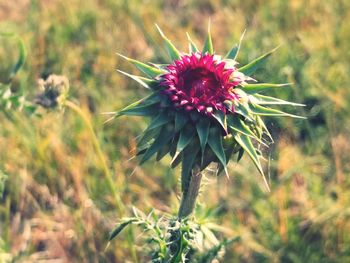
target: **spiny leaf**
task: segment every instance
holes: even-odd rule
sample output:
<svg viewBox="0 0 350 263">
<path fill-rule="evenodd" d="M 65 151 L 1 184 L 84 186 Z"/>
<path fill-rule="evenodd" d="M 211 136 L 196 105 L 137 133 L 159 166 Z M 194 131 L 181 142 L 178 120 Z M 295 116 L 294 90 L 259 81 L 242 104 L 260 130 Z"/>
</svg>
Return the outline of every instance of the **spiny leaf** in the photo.
<svg viewBox="0 0 350 263">
<path fill-rule="evenodd" d="M 137 147 L 140 148 L 144 148 L 144 147 L 148 148 L 148 145 L 151 140 L 157 137 L 160 132 L 162 128 L 163 127 L 156 127 L 158 128 L 151 129 L 147 128 L 142 134 L 142 137 L 139 138 L 137 143 Z"/>
<path fill-rule="evenodd" d="M 227 132 L 227 127 L 226 114 L 224 114 L 224 113 L 220 111 L 217 111 L 213 113 L 213 117 L 216 119 L 226 132 Z"/>
<path fill-rule="evenodd" d="M 268 90 L 284 87 L 292 85 L 292 83 L 279 84 L 265 83 L 258 83 L 254 84 L 246 84 L 240 88 L 248 94 L 253 94 L 261 92 Z"/>
<path fill-rule="evenodd" d="M 189 121 L 189 117 L 185 114 L 181 112 L 176 112 L 175 119 L 175 131 L 178 131 L 183 128 L 185 124 Z"/>
<path fill-rule="evenodd" d="M 187 37 L 189 42 L 189 52 L 192 53 L 198 52 L 199 50 L 196 45 L 191 38 L 189 34 L 189 33 L 186 32 Z"/>
<path fill-rule="evenodd" d="M 235 44 L 227 54 L 225 57 L 225 59 L 233 59 L 235 58 L 237 54 L 239 49 L 239 45 L 237 44 Z"/>
<path fill-rule="evenodd" d="M 171 60 L 175 60 L 180 58 L 180 53 L 168 38 L 166 37 L 157 24 L 156 25 L 156 26 L 160 34 L 163 39 L 167 50 L 171 59 Z"/>
<path fill-rule="evenodd" d="M 253 121 L 252 116 L 250 116 L 249 104 L 245 104 L 238 102 L 234 102 L 234 109 L 235 113 L 236 113 L 246 118 L 247 120 L 252 121 Z"/>
<path fill-rule="evenodd" d="M 131 219 L 130 219 L 120 224 L 113 230 L 112 231 L 109 236 L 108 240 L 110 241 L 114 239 L 124 228 L 130 224 L 131 224 L 136 221 L 138 220 L 134 218 L 133 218 Z"/>
<path fill-rule="evenodd" d="M 254 132 L 251 131 L 249 127 L 245 124 L 243 120 L 236 116 L 230 116 L 228 119 L 228 123 L 229 127 L 235 131 L 243 134 L 247 136 L 251 137 L 255 139 L 261 143 L 263 143 L 257 136 Z"/>
<path fill-rule="evenodd" d="M 158 91 L 154 92 L 144 98 L 143 99 L 145 104 L 153 104 L 157 103 L 161 101 L 161 96 Z"/>
<path fill-rule="evenodd" d="M 207 53 L 212 54 L 214 53 L 212 40 L 211 36 L 210 27 L 210 21 L 209 19 L 208 27 L 208 31 L 207 35 L 208 34 L 204 45 L 202 53 L 204 53 L 209 52 Z"/>
<path fill-rule="evenodd" d="M 150 104 L 144 104 L 130 105 L 118 112 L 116 112 L 116 117 L 123 116 L 123 115 L 134 116 L 151 116 L 155 115 L 159 111 L 155 105 L 157 103 L 154 103 Z"/>
<path fill-rule="evenodd" d="M 241 147 L 240 146 L 236 141 L 235 141 L 233 136 L 229 135 L 230 136 L 225 136 L 223 139 L 223 145 L 225 152 L 227 148 L 228 149 L 231 148 L 233 149 L 233 153 L 237 153 Z"/>
<path fill-rule="evenodd" d="M 256 150 L 253 145 L 250 138 L 247 136 L 243 134 L 237 134 L 239 133 L 233 135 L 238 144 L 240 144 L 242 148 L 246 151 L 252 160 L 255 165 L 262 176 L 264 183 L 268 191 L 269 191 L 269 186 L 265 177 L 259 158 L 257 154 Z"/>
<path fill-rule="evenodd" d="M 179 139 L 177 145 L 177 151 L 178 153 L 182 151 L 191 141 L 194 136 L 195 132 L 193 128 L 190 125 L 181 130 Z"/>
<path fill-rule="evenodd" d="M 162 64 L 150 62 L 147 63 L 161 70 L 166 70 L 166 67 L 170 64 Z"/>
<path fill-rule="evenodd" d="M 154 155 L 158 150 L 162 148 L 165 144 L 169 142 L 172 137 L 173 133 L 172 129 L 168 127 L 163 127 L 161 131 L 155 140 L 152 144 L 147 150 L 143 156 L 140 162 L 140 166 L 141 165 Z"/>
<path fill-rule="evenodd" d="M 239 72 L 241 72 L 246 75 L 249 76 L 253 74 L 267 59 L 270 55 L 276 51 L 279 47 L 277 47 L 272 50 L 254 60 L 248 64 L 238 69 Z"/>
<path fill-rule="evenodd" d="M 168 123 L 172 120 L 166 113 L 162 112 L 161 112 L 153 119 L 148 127 L 148 129 L 153 129 Z"/>
<path fill-rule="evenodd" d="M 240 148 L 239 153 L 238 151 L 237 162 L 239 162 L 242 158 L 243 157 L 245 150 L 244 152 L 244 148 Z"/>
<path fill-rule="evenodd" d="M 174 157 L 176 153 L 177 143 L 179 138 L 178 134 L 176 135 L 175 136 L 175 132 L 173 138 L 173 139 L 170 145 L 171 146 L 170 149 L 169 153 L 171 157 Z"/>
<path fill-rule="evenodd" d="M 109 115 L 114 115 L 106 121 L 104 122 L 107 122 L 113 119 L 124 115 L 139 116 L 151 116 L 156 114 L 160 111 L 154 105 L 160 102 L 158 95 L 154 93 L 149 96 L 140 100 L 137 101 L 127 106 L 123 109 L 119 111 L 109 112 L 105 112 L 102 114 Z"/>
<path fill-rule="evenodd" d="M 194 136 L 195 132 L 190 125 L 189 125 L 182 129 L 181 129 L 179 138 L 177 143 L 176 152 L 173 158 L 172 163 L 178 156 L 185 148 L 191 141 Z"/>
<path fill-rule="evenodd" d="M 192 140 L 190 144 L 184 149 L 182 156 L 182 162 L 181 181 L 182 191 L 185 192 L 189 182 L 191 174 L 191 171 L 198 152 L 199 152 L 198 141 L 194 140 Z"/>
<path fill-rule="evenodd" d="M 229 160 L 230 160 L 232 155 L 239 151 L 239 148 L 241 148 L 237 143 L 232 136 L 227 136 L 223 138 L 223 146 L 226 158 L 226 164 L 228 164 Z M 225 167 L 220 163 L 218 167 L 218 174 L 225 170 Z"/>
<path fill-rule="evenodd" d="M 281 116 L 297 118 L 305 119 L 305 117 L 301 116 L 294 115 L 292 114 L 286 113 L 282 111 L 270 108 L 265 107 L 255 104 L 251 103 L 250 106 L 250 108 L 251 112 L 257 115 L 268 116 Z"/>
<path fill-rule="evenodd" d="M 256 115 L 255 118 L 257 123 L 259 127 L 261 127 L 263 131 L 264 131 L 271 141 L 273 143 L 274 141 L 271 134 L 270 133 L 264 122 L 260 116 Z"/>
<path fill-rule="evenodd" d="M 202 118 L 197 122 L 196 127 L 202 151 L 202 156 L 204 153 L 205 147 L 207 143 L 209 132 L 210 125 L 210 121 L 206 118 Z"/>
<path fill-rule="evenodd" d="M 203 255 L 201 255 L 198 262 L 204 263 L 213 262 L 217 261 L 217 259 L 220 255 L 221 251 L 227 247 L 229 245 L 240 240 L 240 237 L 238 236 L 228 240 L 226 239 L 217 244 L 211 248 L 203 253 Z"/>
<path fill-rule="evenodd" d="M 244 30 L 241 36 L 238 44 L 235 44 L 225 57 L 227 59 L 231 59 L 236 60 L 236 59 L 238 55 L 238 53 L 240 49 L 241 43 L 243 39 L 246 32 L 246 30 Z"/>
<path fill-rule="evenodd" d="M 142 72 L 144 73 L 149 77 L 153 78 L 157 76 L 165 73 L 165 71 L 157 68 L 155 67 L 153 67 L 141 62 L 134 59 L 132 59 L 118 53 L 117 54 L 131 63 L 135 66 Z"/>
<path fill-rule="evenodd" d="M 159 149 L 157 153 L 156 160 L 159 161 L 170 151 L 171 146 L 170 144 L 166 144 L 160 149 Z"/>
<path fill-rule="evenodd" d="M 209 132 L 208 143 L 210 147 L 213 151 L 217 157 L 224 167 L 226 167 L 226 159 L 223 147 L 222 141 L 222 137 L 220 129 L 216 127 L 212 127 Z"/>
<path fill-rule="evenodd" d="M 154 80 L 147 78 L 130 74 L 120 70 L 116 70 L 120 73 L 134 80 L 144 87 L 148 89 L 153 89 L 151 88 L 158 84 L 158 82 Z"/>
<path fill-rule="evenodd" d="M 149 146 L 144 145 L 144 146 L 139 148 L 136 153 L 136 156 L 139 156 L 145 153 L 147 150 Z"/>
<path fill-rule="evenodd" d="M 182 159 L 182 157 L 183 153 L 179 153 L 181 154 L 176 155 L 171 162 L 171 168 L 175 168 L 178 164 L 179 165 Z"/>
<path fill-rule="evenodd" d="M 282 105 L 299 106 L 307 106 L 304 104 L 296 103 L 287 101 L 280 99 L 272 97 L 259 94 L 255 94 L 254 96 L 249 96 L 251 102 L 255 103 L 253 104 L 266 105 Z"/>
</svg>

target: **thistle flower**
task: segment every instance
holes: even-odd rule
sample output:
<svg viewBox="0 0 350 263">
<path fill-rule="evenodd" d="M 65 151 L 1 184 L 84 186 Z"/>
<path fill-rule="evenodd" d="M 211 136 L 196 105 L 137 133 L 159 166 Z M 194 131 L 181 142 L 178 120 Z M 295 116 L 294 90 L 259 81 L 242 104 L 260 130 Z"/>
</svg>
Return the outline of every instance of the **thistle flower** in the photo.
<svg viewBox="0 0 350 263">
<path fill-rule="evenodd" d="M 68 96 L 69 87 L 69 83 L 68 79 L 64 76 L 57 75 L 52 75 L 48 76 L 47 80 L 39 79 L 38 83 L 39 87 L 42 92 L 36 97 L 35 102 L 36 104 L 40 105 L 45 108 L 53 108 L 57 107 L 62 108 Z"/>
<path fill-rule="evenodd" d="M 234 87 L 238 86 L 243 81 L 239 75 L 234 76 L 237 71 L 234 67 L 230 68 L 227 67 L 225 61 L 221 61 L 219 57 L 207 53 L 203 54 L 198 52 L 188 55 L 183 55 L 180 59 L 176 60 L 170 65 L 166 67 L 167 73 L 162 76 L 161 86 L 165 87 L 163 93 L 168 95 L 175 108 L 182 110 L 199 112 L 211 116 L 214 110 L 220 111 L 226 114 L 229 111 L 234 112 L 234 107 L 226 108 L 225 101 L 239 100 L 234 91 Z"/>
<path fill-rule="evenodd" d="M 203 50 L 199 50 L 189 36 L 189 53 L 179 52 L 171 42 L 157 26 L 170 57 L 170 63 L 166 65 L 148 64 L 120 55 L 139 69 L 145 76 L 135 76 L 122 71 L 120 72 L 136 81 L 152 92 L 149 96 L 138 101 L 117 112 L 113 113 L 115 117 L 126 115 L 143 116 L 150 117 L 151 121 L 138 141 L 138 154 L 141 158 L 140 164 L 144 163 L 156 154 L 158 161 L 168 154 L 172 157 L 171 167 L 175 167 L 181 163 L 182 167 L 182 191 L 186 193 L 192 176 L 206 168 L 211 163 L 218 164 L 219 172 L 224 170 L 227 175 L 227 165 L 230 159 L 236 154 L 238 162 L 244 153 L 248 154 L 262 176 L 267 188 L 268 186 L 260 161 L 261 155 L 258 149 L 261 144 L 266 145 L 266 138 L 272 139 L 270 134 L 262 119 L 262 116 L 278 116 L 299 117 L 267 106 L 282 105 L 303 106 L 298 104 L 259 94 L 268 90 L 281 88 L 290 84 L 258 83 L 250 77 L 276 49 L 261 56 L 244 66 L 240 66 L 236 60 L 243 36 L 238 44 L 231 49 L 225 57 L 218 56 L 214 52 L 209 28 L 207 37 Z"/>
</svg>

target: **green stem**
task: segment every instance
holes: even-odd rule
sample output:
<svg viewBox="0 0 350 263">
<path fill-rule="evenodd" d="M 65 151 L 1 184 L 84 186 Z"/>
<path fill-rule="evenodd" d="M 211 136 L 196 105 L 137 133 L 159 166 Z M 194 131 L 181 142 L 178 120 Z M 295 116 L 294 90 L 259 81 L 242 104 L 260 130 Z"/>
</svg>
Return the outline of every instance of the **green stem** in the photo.
<svg viewBox="0 0 350 263">
<path fill-rule="evenodd" d="M 187 189 L 183 193 L 180 206 L 178 213 L 179 220 L 186 217 L 190 215 L 193 211 L 195 207 L 197 198 L 199 193 L 200 186 L 202 177 L 202 173 L 201 173 L 199 168 L 195 167 L 192 171 L 191 173 L 192 173 Z"/>
<path fill-rule="evenodd" d="M 91 121 L 87 114 L 83 112 L 81 108 L 72 102 L 67 100 L 65 103 L 65 105 L 76 113 L 81 117 L 88 129 L 89 130 L 93 145 L 96 151 L 96 153 L 101 165 L 104 172 L 105 177 L 107 181 L 108 186 L 110 189 L 113 195 L 114 200 L 117 210 L 119 214 L 123 214 L 124 212 L 124 207 L 121 200 L 116 188 L 105 158 L 103 152 L 102 152 L 100 144 L 94 131 L 92 125 Z"/>
<path fill-rule="evenodd" d="M 90 119 L 87 114 L 83 112 L 81 108 L 72 102 L 67 100 L 64 105 L 66 106 L 75 112 L 81 117 L 85 124 L 88 128 L 95 150 L 104 172 L 105 178 L 106 176 L 107 183 L 113 195 L 114 201 L 118 212 L 121 216 L 124 212 L 124 207 L 121 200 L 114 183 L 112 176 L 108 167 L 107 162 L 102 151 L 100 144 L 95 133 Z M 128 244 L 134 263 L 138 263 L 136 251 L 134 244 L 130 237 L 134 234 L 131 232 L 129 232 Z"/>
</svg>

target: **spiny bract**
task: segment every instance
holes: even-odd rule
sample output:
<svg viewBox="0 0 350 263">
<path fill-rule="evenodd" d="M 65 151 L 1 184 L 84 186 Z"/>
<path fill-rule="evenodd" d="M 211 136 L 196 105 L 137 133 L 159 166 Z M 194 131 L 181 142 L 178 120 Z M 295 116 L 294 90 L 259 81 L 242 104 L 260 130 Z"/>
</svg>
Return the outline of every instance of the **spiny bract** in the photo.
<svg viewBox="0 0 350 263">
<path fill-rule="evenodd" d="M 261 174 L 268 189 L 268 185 L 260 161 L 260 152 L 256 146 L 264 143 L 264 133 L 272 140 L 269 132 L 260 116 L 280 116 L 299 117 L 268 107 L 272 105 L 282 105 L 303 106 L 298 104 L 263 95 L 259 93 L 288 85 L 288 84 L 257 83 L 251 76 L 258 67 L 273 53 L 275 49 L 261 56 L 244 66 L 238 68 L 236 59 L 244 33 L 238 45 L 234 46 L 223 59 L 214 53 L 209 27 L 207 39 L 203 48 L 200 52 L 189 36 L 189 54 L 179 52 L 171 42 L 157 26 L 171 60 L 169 65 L 145 64 L 133 59 L 120 55 L 134 65 L 147 76 L 136 76 L 120 71 L 151 91 L 150 95 L 128 106 L 120 111 L 114 113 L 114 117 L 125 115 L 146 116 L 151 118 L 149 125 L 138 141 L 138 151 L 137 155 L 141 156 L 141 165 L 156 153 L 158 161 L 169 153 L 172 158 L 171 166 L 175 167 L 182 163 L 182 190 L 185 191 L 194 168 L 204 170 L 211 162 L 218 163 L 218 170 L 227 172 L 226 167 L 232 156 L 236 154 L 238 162 L 245 151 L 248 154 Z"/>
</svg>

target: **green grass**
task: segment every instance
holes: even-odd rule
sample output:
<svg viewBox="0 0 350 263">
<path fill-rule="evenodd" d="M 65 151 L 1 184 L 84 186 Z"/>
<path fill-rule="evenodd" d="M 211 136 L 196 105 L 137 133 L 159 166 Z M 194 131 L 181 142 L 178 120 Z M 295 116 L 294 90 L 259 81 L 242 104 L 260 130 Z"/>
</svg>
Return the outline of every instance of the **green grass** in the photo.
<svg viewBox="0 0 350 263">
<path fill-rule="evenodd" d="M 293 87 L 278 91 L 278 97 L 308 105 L 293 113 L 309 117 L 306 121 L 284 118 L 267 120 L 276 142 L 266 153 L 270 163 L 266 168 L 270 174 L 271 193 L 266 193 L 258 173 L 246 156 L 240 164 L 231 163 L 229 171 L 230 179 L 210 177 L 209 186 L 204 186 L 200 198 L 203 210 L 216 209 L 216 222 L 228 229 L 224 235 L 229 238 L 238 235 L 242 238 L 228 248 L 224 262 L 350 262 L 350 186 L 350 127 L 350 23 L 350 2 L 345 0 L 319 1 L 285 0 L 255 1 L 142 1 L 82 0 L 68 1 L 20 0 L 13 4 L 0 4 L 0 32 L 14 32 L 22 38 L 27 49 L 28 56 L 24 67 L 13 80 L 13 91 L 21 90 L 31 98 L 37 93 L 36 80 L 53 73 L 67 76 L 70 81 L 70 97 L 77 102 L 91 119 L 111 171 L 115 186 L 127 208 L 133 205 L 146 212 L 153 208 L 166 212 L 176 211 L 179 204 L 177 197 L 179 190 L 178 180 L 180 171 L 168 169 L 169 159 L 139 167 L 136 159 L 129 160 L 135 145 L 135 138 L 147 124 L 139 118 L 123 118 L 104 125 L 102 112 L 114 111 L 147 94 L 145 90 L 116 72 L 117 68 L 137 74 L 136 70 L 116 54 L 116 52 L 144 61 L 163 62 L 166 52 L 160 46 L 161 40 L 154 25 L 156 22 L 180 50 L 187 50 L 186 30 L 196 43 L 204 42 L 207 29 L 207 21 L 210 16 L 214 48 L 217 53 L 224 55 L 247 29 L 238 59 L 243 64 L 281 44 L 279 49 L 254 77 L 274 83 L 294 82 Z M 0 202 L 0 262 L 10 258 L 10 262 L 38 262 L 53 259 L 74 262 L 136 262 L 129 247 L 135 241 L 138 260 L 144 263 L 147 258 L 142 253 L 142 242 L 135 228 L 135 238 L 126 231 L 106 249 L 108 234 L 121 215 L 117 211 L 110 188 L 106 180 L 88 130 L 80 117 L 67 108 L 64 112 L 42 112 L 42 117 L 30 117 L 18 111 L 0 112 L 0 172 L 7 175 L 4 192 Z M 0 80 L 5 80 L 18 55 L 16 43 L 0 38 Z"/>
</svg>

